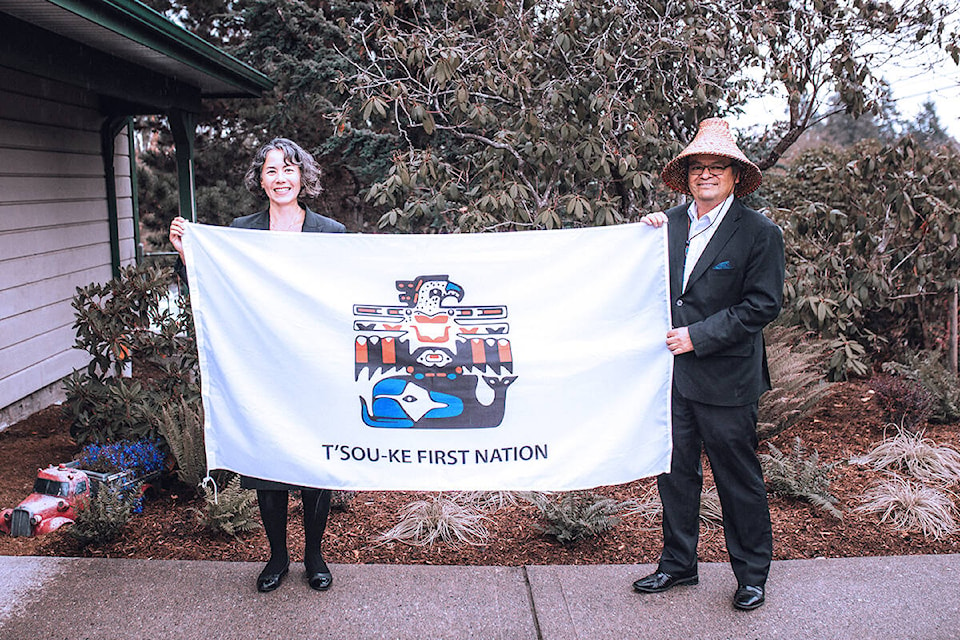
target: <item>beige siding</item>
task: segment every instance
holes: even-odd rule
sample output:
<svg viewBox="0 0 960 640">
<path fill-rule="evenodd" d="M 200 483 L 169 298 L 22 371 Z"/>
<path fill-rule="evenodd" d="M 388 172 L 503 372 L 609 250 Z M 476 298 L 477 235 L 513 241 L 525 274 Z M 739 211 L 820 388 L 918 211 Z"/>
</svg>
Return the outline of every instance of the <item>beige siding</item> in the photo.
<svg viewBox="0 0 960 640">
<path fill-rule="evenodd" d="M 84 353 L 74 349 L 74 313 L 70 303 L 77 287 L 108 280 L 112 275 L 108 212 L 100 145 L 100 128 L 103 121 L 97 96 L 79 88 L 0 67 L 0 428 L 17 417 L 10 414 L 19 406 L 37 409 L 36 404 L 23 401 L 34 394 L 52 399 L 59 380 L 87 361 Z M 121 264 L 131 264 L 135 257 L 130 167 L 125 131 L 115 140 L 115 165 L 118 205 Z"/>
</svg>

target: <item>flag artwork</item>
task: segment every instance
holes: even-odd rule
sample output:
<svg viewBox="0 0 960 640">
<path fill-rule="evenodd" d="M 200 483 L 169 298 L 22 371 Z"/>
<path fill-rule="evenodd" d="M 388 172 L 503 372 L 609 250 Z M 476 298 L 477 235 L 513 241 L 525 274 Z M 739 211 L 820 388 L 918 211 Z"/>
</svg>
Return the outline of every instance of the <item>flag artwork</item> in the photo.
<svg viewBox="0 0 960 640">
<path fill-rule="evenodd" d="M 626 482 L 668 471 L 671 452 L 670 401 L 672 358 L 663 341 L 670 324 L 665 231 L 638 224 L 586 229 L 485 234 L 409 235 L 282 233 L 190 224 L 183 240 L 199 351 L 208 467 L 302 486 L 362 490 L 573 490 Z"/>
<path fill-rule="evenodd" d="M 370 427 L 396 428 L 486 428 L 499 426 L 504 416 L 507 388 L 517 377 L 512 374 L 512 362 L 506 308 L 502 306 L 476 306 L 458 305 L 466 293 L 463 287 L 449 280 L 447 275 L 421 276 L 411 280 L 396 281 L 400 306 L 358 305 L 354 307 L 356 339 L 355 374 L 359 381 L 364 375 L 375 383 L 364 385 L 360 398 L 363 408 L 363 422 Z M 484 403 L 476 395 L 481 383 L 493 391 L 492 402 Z M 365 398 L 371 398 L 369 408 Z"/>
</svg>

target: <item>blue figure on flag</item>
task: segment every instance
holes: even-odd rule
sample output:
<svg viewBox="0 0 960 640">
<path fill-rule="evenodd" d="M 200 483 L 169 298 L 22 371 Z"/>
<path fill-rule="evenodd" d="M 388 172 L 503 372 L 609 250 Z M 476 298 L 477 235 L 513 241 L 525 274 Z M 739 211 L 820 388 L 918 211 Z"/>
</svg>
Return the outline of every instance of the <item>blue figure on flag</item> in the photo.
<svg viewBox="0 0 960 640">
<path fill-rule="evenodd" d="M 355 356 L 355 379 L 365 386 L 360 397 L 362 419 L 367 426 L 385 428 L 486 428 L 499 426 L 504 416 L 507 389 L 514 382 L 512 349 L 508 337 L 507 310 L 505 306 L 459 306 L 465 294 L 463 287 L 449 280 L 447 275 L 421 275 L 412 280 L 396 281 L 400 301 L 404 306 L 354 304 Z"/>
</svg>

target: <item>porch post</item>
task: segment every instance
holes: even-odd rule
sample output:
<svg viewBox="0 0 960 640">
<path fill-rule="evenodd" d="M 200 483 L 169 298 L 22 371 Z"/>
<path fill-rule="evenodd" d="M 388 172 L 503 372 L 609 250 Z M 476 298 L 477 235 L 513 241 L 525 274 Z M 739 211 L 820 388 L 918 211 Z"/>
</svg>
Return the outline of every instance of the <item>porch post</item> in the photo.
<svg viewBox="0 0 960 640">
<path fill-rule="evenodd" d="M 174 138 L 178 179 L 179 205 L 179 212 L 180 216 L 192 222 L 197 222 L 194 174 L 194 147 L 197 118 L 196 114 L 178 109 L 172 109 L 168 115 L 169 124 Z"/>
<path fill-rule="evenodd" d="M 104 168 L 109 237 L 110 242 L 112 277 L 117 278 L 120 274 L 121 267 L 119 239 L 116 175 L 114 164 L 115 158 L 115 152 L 114 148 L 116 137 L 123 129 L 127 121 L 125 117 L 112 117 L 104 120 L 100 130 L 101 144 L 101 154 Z"/>
</svg>

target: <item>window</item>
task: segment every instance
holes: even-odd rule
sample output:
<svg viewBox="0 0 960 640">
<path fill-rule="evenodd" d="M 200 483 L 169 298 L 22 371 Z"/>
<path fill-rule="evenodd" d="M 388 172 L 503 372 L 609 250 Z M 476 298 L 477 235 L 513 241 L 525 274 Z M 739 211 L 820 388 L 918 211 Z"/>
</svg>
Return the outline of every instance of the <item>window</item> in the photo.
<svg viewBox="0 0 960 640">
<path fill-rule="evenodd" d="M 69 491 L 69 483 L 65 482 L 60 482 L 53 480 L 41 478 L 36 478 L 34 486 L 34 492 L 36 493 L 58 497 L 64 497 L 68 495 Z"/>
</svg>

